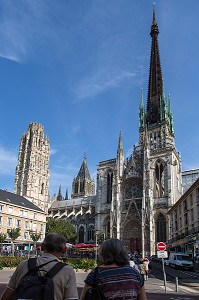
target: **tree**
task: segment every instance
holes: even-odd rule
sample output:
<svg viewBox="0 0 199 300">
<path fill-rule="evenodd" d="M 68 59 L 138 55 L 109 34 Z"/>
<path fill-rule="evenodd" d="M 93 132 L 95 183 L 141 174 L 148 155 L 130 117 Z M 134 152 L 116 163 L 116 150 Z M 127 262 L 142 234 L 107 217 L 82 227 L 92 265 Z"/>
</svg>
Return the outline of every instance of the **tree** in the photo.
<svg viewBox="0 0 199 300">
<path fill-rule="evenodd" d="M 64 219 L 55 219 L 51 217 L 49 218 L 47 218 L 46 231 L 46 235 L 50 233 L 55 232 L 61 234 L 66 238 L 68 242 L 75 242 L 77 235 L 74 225 L 69 221 Z"/>
<path fill-rule="evenodd" d="M 13 228 L 11 229 L 7 232 L 10 239 L 11 239 L 12 243 L 12 254 L 14 257 L 14 242 L 20 235 L 20 228 Z"/>
<path fill-rule="evenodd" d="M 41 238 L 41 233 L 38 233 L 33 231 L 29 231 L 29 234 L 32 240 L 33 240 L 34 245 L 34 249 L 36 256 L 37 254 L 37 250 L 36 245 L 37 241 Z"/>
<path fill-rule="evenodd" d="M 1 233 L 0 234 L 0 241 L 1 247 L 0 252 L 2 256 L 2 245 L 6 238 L 6 235 Z"/>
</svg>

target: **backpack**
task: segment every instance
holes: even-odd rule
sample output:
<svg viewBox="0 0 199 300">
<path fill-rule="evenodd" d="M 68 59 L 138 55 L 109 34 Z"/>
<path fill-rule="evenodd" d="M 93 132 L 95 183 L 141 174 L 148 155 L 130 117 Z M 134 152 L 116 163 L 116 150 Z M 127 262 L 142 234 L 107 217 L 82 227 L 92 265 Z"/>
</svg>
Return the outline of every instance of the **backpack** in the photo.
<svg viewBox="0 0 199 300">
<path fill-rule="evenodd" d="M 36 262 L 37 258 L 30 258 L 28 261 L 28 271 L 20 281 L 15 291 L 13 300 L 18 300 L 22 299 L 31 300 L 54 300 L 54 284 L 52 279 L 58 271 L 59 272 L 66 264 L 61 262 L 57 262 L 44 276 L 38 275 L 38 271 L 41 271 L 43 266 L 44 266 L 53 261 L 57 261 L 58 260 L 53 260 L 41 265 L 37 266 L 36 267 Z"/>
</svg>

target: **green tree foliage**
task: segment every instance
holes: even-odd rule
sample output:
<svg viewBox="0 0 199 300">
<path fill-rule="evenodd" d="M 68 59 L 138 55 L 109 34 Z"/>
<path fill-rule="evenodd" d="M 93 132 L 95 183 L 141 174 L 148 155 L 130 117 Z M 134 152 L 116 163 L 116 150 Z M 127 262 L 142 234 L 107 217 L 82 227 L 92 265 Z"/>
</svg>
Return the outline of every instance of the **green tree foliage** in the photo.
<svg viewBox="0 0 199 300">
<path fill-rule="evenodd" d="M 9 237 L 12 241 L 13 243 L 20 235 L 20 228 L 13 228 L 8 231 L 8 235 Z"/>
<path fill-rule="evenodd" d="M 41 238 L 41 233 L 38 233 L 33 231 L 29 231 L 30 238 L 32 239 L 34 244 L 34 248 L 35 254 L 37 254 L 37 250 L 36 245 L 37 241 Z"/>
<path fill-rule="evenodd" d="M 12 243 L 12 254 L 14 257 L 14 242 L 20 235 L 20 228 L 13 228 L 11 229 L 7 232 L 10 239 L 11 239 Z"/>
<path fill-rule="evenodd" d="M 6 238 L 6 235 L 1 233 L 0 234 L 0 241 L 1 247 L 0 252 L 2 255 L 2 245 L 4 242 Z"/>
<path fill-rule="evenodd" d="M 51 218 L 47 218 L 46 231 L 46 235 L 50 233 L 55 232 L 61 234 L 66 238 L 68 242 L 75 242 L 77 236 L 74 225 L 73 224 L 72 225 L 70 221 L 62 219 L 56 219 L 49 217 Z"/>
</svg>

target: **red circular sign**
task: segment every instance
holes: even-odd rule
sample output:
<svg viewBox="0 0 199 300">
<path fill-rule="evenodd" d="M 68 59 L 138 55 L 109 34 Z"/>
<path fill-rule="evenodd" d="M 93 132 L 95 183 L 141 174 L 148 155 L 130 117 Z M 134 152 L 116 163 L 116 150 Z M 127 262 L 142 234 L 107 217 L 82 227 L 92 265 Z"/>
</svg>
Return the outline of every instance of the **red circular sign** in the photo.
<svg viewBox="0 0 199 300">
<path fill-rule="evenodd" d="M 161 251 L 167 250 L 166 249 L 166 244 L 162 242 L 159 242 L 157 245 L 157 249 Z"/>
</svg>

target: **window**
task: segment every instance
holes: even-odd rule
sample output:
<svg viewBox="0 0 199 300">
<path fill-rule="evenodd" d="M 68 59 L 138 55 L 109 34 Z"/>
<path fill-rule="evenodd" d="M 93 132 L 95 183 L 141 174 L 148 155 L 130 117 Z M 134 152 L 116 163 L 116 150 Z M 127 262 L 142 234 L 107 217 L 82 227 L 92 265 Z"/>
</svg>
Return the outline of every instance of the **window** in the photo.
<svg viewBox="0 0 199 300">
<path fill-rule="evenodd" d="M 0 224 L 2 224 L 2 216 L 0 216 Z"/>
<path fill-rule="evenodd" d="M 24 211 L 24 215 L 23 213 L 24 217 L 27 217 L 28 213 L 27 211 Z"/>
<path fill-rule="evenodd" d="M 0 205 L 0 211 L 3 211 L 4 206 L 2 205 Z"/>
<path fill-rule="evenodd" d="M 166 240 L 166 220 L 163 214 L 160 213 L 158 216 L 157 221 L 157 229 L 156 227 L 157 233 L 157 242 L 163 241 L 164 243 Z"/>
<path fill-rule="evenodd" d="M 20 216 L 23 216 L 24 215 L 24 211 L 22 210 L 20 210 Z"/>
<path fill-rule="evenodd" d="M 199 200 L 199 188 L 197 188 L 196 191 L 196 197 L 198 203 Z"/>
<path fill-rule="evenodd" d="M 12 218 L 8 218 L 7 221 L 7 226 L 12 227 Z"/>
<path fill-rule="evenodd" d="M 181 229 L 182 226 L 182 218 L 180 216 L 179 223 Z"/>
<path fill-rule="evenodd" d="M 184 219 L 185 225 L 188 225 L 188 217 L 187 212 L 184 216 Z"/>
<path fill-rule="evenodd" d="M 177 232 L 178 228 L 178 224 L 176 219 L 175 224 L 175 229 Z"/>
<path fill-rule="evenodd" d="M 35 223 L 33 223 L 32 230 L 35 231 L 37 230 L 37 224 Z"/>
<path fill-rule="evenodd" d="M 16 227 L 19 227 L 17 228 L 21 227 L 21 220 L 18 220 L 17 218 L 16 223 Z"/>
<path fill-rule="evenodd" d="M 25 229 L 29 229 L 29 222 L 27 221 L 25 221 L 24 227 Z"/>
<path fill-rule="evenodd" d="M 37 219 L 37 215 L 38 214 L 34 213 L 34 219 Z"/>
<path fill-rule="evenodd" d="M 44 224 L 40 224 L 40 231 L 43 232 L 44 228 Z"/>
<path fill-rule="evenodd" d="M 8 211 L 11 215 L 13 212 L 13 208 L 11 207 L 10 208 L 9 206 Z"/>
<path fill-rule="evenodd" d="M 175 221 L 177 218 L 177 208 L 174 212 L 175 216 Z"/>
<path fill-rule="evenodd" d="M 183 201 L 184 211 L 188 210 L 187 209 L 187 200 L 185 200 Z"/>
<path fill-rule="evenodd" d="M 190 206 L 194 205 L 193 204 L 193 195 L 191 193 L 189 197 L 190 197 Z"/>
<path fill-rule="evenodd" d="M 28 238 L 28 232 L 24 232 L 24 239 L 27 240 Z"/>
<path fill-rule="evenodd" d="M 181 203 L 179 206 L 179 214 L 181 214 Z"/>
<path fill-rule="evenodd" d="M 194 218 L 194 212 L 193 207 L 190 212 L 191 214 L 191 220 L 195 219 Z"/>
</svg>

